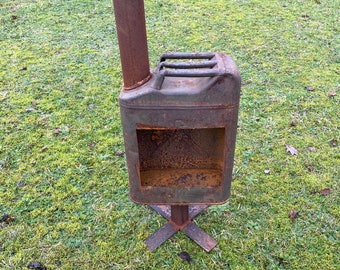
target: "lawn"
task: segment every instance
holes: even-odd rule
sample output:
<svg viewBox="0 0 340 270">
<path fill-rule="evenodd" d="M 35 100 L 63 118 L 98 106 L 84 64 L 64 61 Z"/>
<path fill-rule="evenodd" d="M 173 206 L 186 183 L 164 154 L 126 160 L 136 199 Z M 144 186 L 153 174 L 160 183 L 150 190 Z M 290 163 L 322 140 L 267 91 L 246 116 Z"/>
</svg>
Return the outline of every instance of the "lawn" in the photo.
<svg viewBox="0 0 340 270">
<path fill-rule="evenodd" d="M 112 4 L 109 0 L 1 0 L 0 5 L 0 269 L 85 269 L 340 269 L 339 226 L 340 221 L 339 184 L 340 175 L 339 86 L 340 41 L 339 30 L 339 0 L 214 0 L 145 0 L 150 65 L 154 67 L 162 53 L 169 51 L 220 51 L 231 55 L 238 65 L 242 78 L 242 88 L 234 172 L 230 199 L 226 204 L 212 207 L 195 219 L 198 225 L 219 241 L 218 246 L 208 254 L 181 232 L 153 252 L 147 250 L 143 241 L 167 221 L 147 207 L 130 202 L 128 180 L 118 102 L 122 79 Z M 184 261 L 177 254 L 183 251 L 189 252 L 192 261 Z"/>
</svg>

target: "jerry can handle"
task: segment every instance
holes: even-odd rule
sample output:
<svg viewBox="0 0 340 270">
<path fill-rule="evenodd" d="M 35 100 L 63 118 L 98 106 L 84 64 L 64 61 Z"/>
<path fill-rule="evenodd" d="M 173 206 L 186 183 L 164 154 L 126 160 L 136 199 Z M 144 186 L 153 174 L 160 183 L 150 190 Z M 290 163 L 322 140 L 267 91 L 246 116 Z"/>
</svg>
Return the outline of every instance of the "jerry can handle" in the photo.
<svg viewBox="0 0 340 270">
<path fill-rule="evenodd" d="M 220 76 L 225 73 L 217 68 L 218 61 L 214 59 L 216 54 L 212 53 L 166 53 L 161 56 L 159 63 L 156 69 L 155 80 L 153 84 L 153 88 L 160 90 L 162 86 L 165 77 L 209 77 Z M 173 62 L 165 61 L 168 59 L 176 60 L 187 59 L 189 61 L 179 62 Z M 191 61 L 189 60 L 196 60 L 197 59 L 203 61 Z"/>
</svg>

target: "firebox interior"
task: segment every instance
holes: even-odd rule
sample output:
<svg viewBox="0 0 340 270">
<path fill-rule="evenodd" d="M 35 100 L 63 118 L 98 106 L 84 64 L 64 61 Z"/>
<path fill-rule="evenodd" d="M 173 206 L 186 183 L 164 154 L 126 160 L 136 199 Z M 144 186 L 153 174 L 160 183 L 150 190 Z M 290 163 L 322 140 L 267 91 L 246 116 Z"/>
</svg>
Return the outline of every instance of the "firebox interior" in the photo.
<svg viewBox="0 0 340 270">
<path fill-rule="evenodd" d="M 223 173 L 225 150 L 225 128 L 205 128 L 201 129 L 137 129 L 137 135 L 139 158 L 139 180 L 142 188 L 162 187 L 169 188 L 212 187 L 217 187 L 221 186 Z"/>
</svg>

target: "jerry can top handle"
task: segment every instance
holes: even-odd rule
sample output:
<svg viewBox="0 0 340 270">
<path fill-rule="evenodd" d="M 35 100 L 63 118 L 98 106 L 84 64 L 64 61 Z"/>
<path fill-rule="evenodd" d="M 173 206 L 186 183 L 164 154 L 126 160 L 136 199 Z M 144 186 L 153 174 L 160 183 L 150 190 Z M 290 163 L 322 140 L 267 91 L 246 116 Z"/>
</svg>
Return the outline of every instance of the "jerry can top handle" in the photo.
<svg viewBox="0 0 340 270">
<path fill-rule="evenodd" d="M 180 53 L 167 53 L 162 55 L 158 64 L 155 74 L 156 78 L 153 84 L 153 88 L 160 90 L 162 86 L 165 77 L 210 77 L 219 76 L 224 74 L 224 72 L 217 68 L 218 64 L 214 53 Z M 184 59 L 189 61 L 171 61 L 166 61 L 167 59 L 176 60 L 180 60 Z M 192 60 L 196 60 L 203 60 L 201 61 L 190 61 Z"/>
</svg>

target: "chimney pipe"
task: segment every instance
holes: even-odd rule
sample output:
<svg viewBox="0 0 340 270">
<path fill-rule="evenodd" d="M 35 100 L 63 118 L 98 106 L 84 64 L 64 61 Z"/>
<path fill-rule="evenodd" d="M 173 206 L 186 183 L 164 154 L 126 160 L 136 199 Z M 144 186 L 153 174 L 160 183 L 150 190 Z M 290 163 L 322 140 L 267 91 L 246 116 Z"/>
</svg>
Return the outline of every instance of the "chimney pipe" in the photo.
<svg viewBox="0 0 340 270">
<path fill-rule="evenodd" d="M 148 54 L 145 19 L 144 4 L 144 0 L 113 0 L 114 9 L 116 24 L 120 53 L 121 63 L 124 83 L 123 88 L 125 90 L 133 89 L 145 83 L 151 77 L 150 72 Z"/>
</svg>

